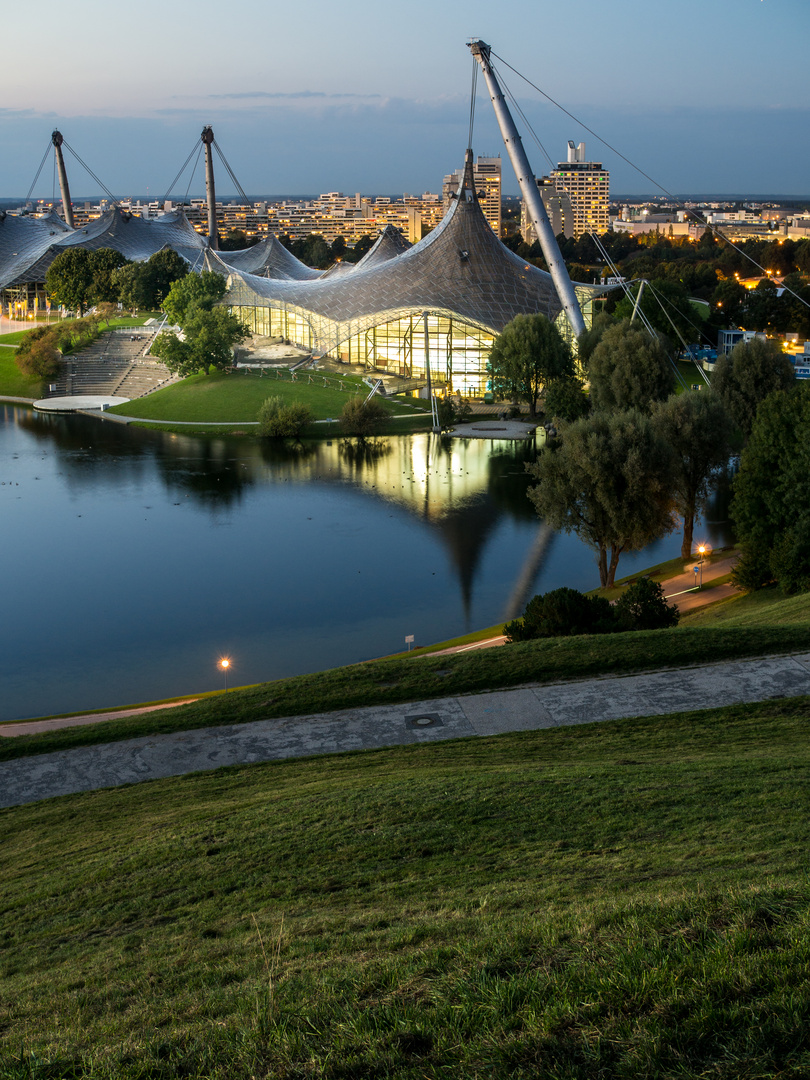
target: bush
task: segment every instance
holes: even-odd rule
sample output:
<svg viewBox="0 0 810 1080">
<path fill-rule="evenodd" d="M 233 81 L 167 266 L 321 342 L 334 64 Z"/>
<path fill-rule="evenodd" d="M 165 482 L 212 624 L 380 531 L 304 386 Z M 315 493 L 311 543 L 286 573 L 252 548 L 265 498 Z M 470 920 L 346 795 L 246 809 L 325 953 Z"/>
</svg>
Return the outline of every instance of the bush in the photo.
<svg viewBox="0 0 810 1080">
<path fill-rule="evenodd" d="M 272 438 L 298 438 L 301 432 L 313 419 L 312 411 L 306 404 L 299 402 L 285 403 L 283 398 L 275 396 L 266 400 L 259 409 L 258 420 L 260 425 L 259 432 L 261 436 Z"/>
<path fill-rule="evenodd" d="M 354 397 L 347 401 L 343 408 L 340 419 L 340 424 L 344 434 L 362 437 L 370 436 L 376 433 L 388 418 L 388 414 L 381 402 L 374 397 L 368 400 L 364 400 L 360 397 Z"/>
<path fill-rule="evenodd" d="M 34 342 L 25 351 L 19 350 L 15 358 L 19 370 L 26 376 L 51 381 L 57 378 L 61 372 L 62 363 L 60 354 L 53 344 L 51 337 L 45 336 Z"/>
<path fill-rule="evenodd" d="M 668 628 L 677 625 L 680 615 L 677 607 L 666 603 L 663 586 L 643 576 L 632 584 L 616 603 L 614 611 L 621 630 L 647 630 Z"/>
<path fill-rule="evenodd" d="M 518 641 L 549 637 L 607 633 L 623 629 L 617 623 L 613 608 L 606 599 L 599 597 L 589 597 L 574 589 L 563 587 L 542 595 L 537 595 L 530 601 L 522 618 L 506 624 L 503 629 L 508 641 Z"/>
</svg>

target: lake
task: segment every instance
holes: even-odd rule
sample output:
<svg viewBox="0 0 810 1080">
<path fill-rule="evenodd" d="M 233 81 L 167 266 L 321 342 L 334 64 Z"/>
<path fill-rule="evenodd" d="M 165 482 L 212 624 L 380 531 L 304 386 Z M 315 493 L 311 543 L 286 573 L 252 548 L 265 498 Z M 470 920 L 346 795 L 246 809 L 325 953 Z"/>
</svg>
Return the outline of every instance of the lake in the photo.
<svg viewBox="0 0 810 1080">
<path fill-rule="evenodd" d="M 407 635 L 423 646 L 520 614 L 530 596 L 564 584 L 585 590 L 599 585 L 593 553 L 574 537 L 552 533 L 540 524 L 528 499 L 524 462 L 534 457 L 535 445 L 458 439 L 424 434 L 379 440 L 377 444 L 310 442 L 292 449 L 232 438 L 200 438 L 130 428 L 88 417 L 47 415 L 0 404 L 0 533 L 5 567 L 0 634 L 3 662 L 0 720 L 119 705 L 222 688 L 218 658 L 231 657 L 230 685 L 244 685 L 403 651 Z M 675 533 L 633 557 L 622 556 L 620 575 L 678 554 L 681 539 Z M 704 534 L 715 545 L 728 542 L 721 499 L 717 499 Z"/>
</svg>

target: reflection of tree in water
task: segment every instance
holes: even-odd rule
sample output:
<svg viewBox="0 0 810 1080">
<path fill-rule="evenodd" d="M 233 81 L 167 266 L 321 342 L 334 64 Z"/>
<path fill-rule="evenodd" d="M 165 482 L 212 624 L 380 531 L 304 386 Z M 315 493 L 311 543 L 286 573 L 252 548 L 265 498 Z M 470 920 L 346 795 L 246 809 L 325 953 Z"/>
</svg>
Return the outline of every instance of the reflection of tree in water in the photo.
<svg viewBox="0 0 810 1080">
<path fill-rule="evenodd" d="M 105 479 L 117 479 L 123 468 L 130 474 L 140 478 L 146 472 L 151 455 L 141 439 L 128 439 L 126 430 L 123 426 L 78 415 L 62 415 L 16 410 L 16 425 L 33 438 L 39 446 L 57 451 L 68 483 L 93 484 Z"/>
<path fill-rule="evenodd" d="M 497 453 L 491 454 L 488 460 L 488 491 L 496 505 L 511 516 L 519 520 L 536 520 L 536 511 L 527 494 L 532 482 L 524 467 L 537 459 L 537 449 L 533 441 L 527 440 L 522 442 L 515 442 L 499 449 Z"/>
<path fill-rule="evenodd" d="M 311 441 L 268 439 L 264 438 L 259 441 L 258 447 L 261 460 L 267 464 L 284 468 L 288 468 L 290 472 L 300 471 L 295 468 L 304 463 L 309 462 L 318 457 L 321 444 Z"/>
<path fill-rule="evenodd" d="M 162 441 L 161 452 L 155 456 L 159 472 L 168 490 L 175 494 L 192 497 L 207 507 L 231 506 L 239 503 L 244 490 L 255 483 L 254 477 L 241 458 L 241 447 L 239 443 L 222 439 L 172 437 L 158 433 Z"/>
<path fill-rule="evenodd" d="M 729 508 L 732 495 L 731 487 L 733 472 L 729 466 L 717 473 L 715 485 L 702 514 L 700 526 L 696 525 L 695 537 L 704 532 L 713 547 L 732 546 L 735 542 L 735 537 L 733 523 L 730 519 Z"/>
<path fill-rule="evenodd" d="M 370 467 L 392 453 L 392 447 L 389 441 L 385 439 L 347 439 L 342 439 L 338 446 L 339 457 L 352 466 L 359 475 L 364 466 Z"/>
</svg>

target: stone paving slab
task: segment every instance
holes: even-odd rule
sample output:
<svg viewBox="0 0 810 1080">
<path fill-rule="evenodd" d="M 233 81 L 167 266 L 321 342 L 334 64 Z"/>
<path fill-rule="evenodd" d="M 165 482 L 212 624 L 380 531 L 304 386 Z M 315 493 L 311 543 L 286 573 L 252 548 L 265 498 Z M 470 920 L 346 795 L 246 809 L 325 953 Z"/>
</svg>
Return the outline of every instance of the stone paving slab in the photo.
<svg viewBox="0 0 810 1080">
<path fill-rule="evenodd" d="M 434 741 L 655 715 L 810 694 L 810 653 L 631 675 L 526 687 L 469 696 L 345 710 L 309 716 L 297 716 L 148 737 L 30 757 L 0 764 L 0 806 L 8 807 L 62 795 L 215 769 L 225 766 Z"/>
<path fill-rule="evenodd" d="M 226 766 L 347 751 L 444 740 L 476 734 L 456 699 L 439 700 L 343 711 L 303 717 L 298 716 L 147 737 L 29 757 L 0 764 L 0 807 L 8 807 L 62 795 L 215 769 Z M 431 723 L 423 726 L 417 721 L 431 718 Z"/>
</svg>

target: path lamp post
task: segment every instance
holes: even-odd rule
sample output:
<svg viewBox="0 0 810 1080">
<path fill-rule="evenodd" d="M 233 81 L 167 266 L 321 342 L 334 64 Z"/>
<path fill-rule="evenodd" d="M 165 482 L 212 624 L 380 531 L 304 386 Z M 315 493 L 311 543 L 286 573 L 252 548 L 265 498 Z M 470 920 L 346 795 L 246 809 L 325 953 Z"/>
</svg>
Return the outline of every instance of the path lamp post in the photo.
<svg viewBox="0 0 810 1080">
<path fill-rule="evenodd" d="M 227 693 L 228 686 L 227 683 L 227 676 L 228 670 L 230 666 L 230 658 L 223 658 L 219 661 L 219 665 L 218 665 L 223 672 L 224 678 L 224 685 L 225 689 L 224 692 Z"/>
<path fill-rule="evenodd" d="M 700 583 L 699 587 L 702 591 L 703 563 L 705 554 L 707 549 L 705 544 L 701 544 L 698 548 L 698 552 L 700 556 L 699 569 L 700 567 Z"/>
</svg>

